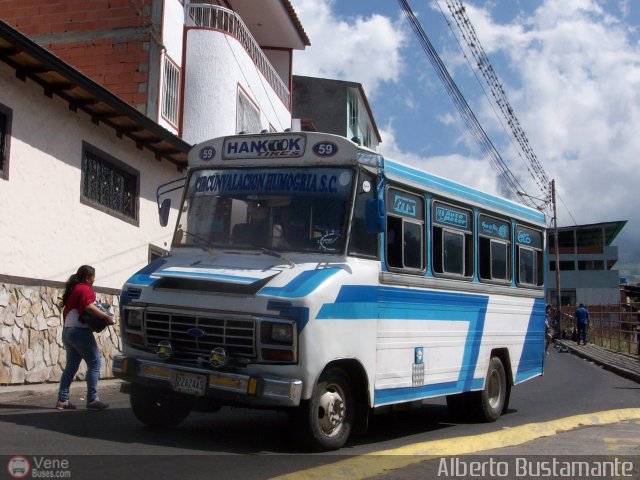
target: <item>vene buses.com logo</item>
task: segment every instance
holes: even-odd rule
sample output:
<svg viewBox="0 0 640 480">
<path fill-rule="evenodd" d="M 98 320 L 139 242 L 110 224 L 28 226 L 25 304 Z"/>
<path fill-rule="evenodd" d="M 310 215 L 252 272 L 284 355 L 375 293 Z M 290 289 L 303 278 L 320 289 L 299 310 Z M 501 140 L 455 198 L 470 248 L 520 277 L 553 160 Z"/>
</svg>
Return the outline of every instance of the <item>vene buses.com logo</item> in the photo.
<svg viewBox="0 0 640 480">
<path fill-rule="evenodd" d="M 15 456 L 10 458 L 7 465 L 7 471 L 11 478 L 22 479 L 27 477 L 31 469 L 28 459 L 24 457 L 20 456 Z"/>
</svg>

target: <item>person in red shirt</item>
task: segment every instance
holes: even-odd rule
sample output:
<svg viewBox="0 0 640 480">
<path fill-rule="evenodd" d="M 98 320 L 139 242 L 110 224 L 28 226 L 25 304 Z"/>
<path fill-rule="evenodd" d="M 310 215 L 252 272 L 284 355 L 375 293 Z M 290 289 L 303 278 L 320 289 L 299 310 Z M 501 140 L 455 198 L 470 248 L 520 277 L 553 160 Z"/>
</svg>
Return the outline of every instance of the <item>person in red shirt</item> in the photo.
<svg viewBox="0 0 640 480">
<path fill-rule="evenodd" d="M 95 279 L 95 269 L 87 264 L 78 268 L 76 274 L 71 275 L 66 283 L 62 299 L 64 325 L 62 339 L 66 352 L 66 366 L 61 377 L 56 408 L 60 410 L 67 410 L 77 408 L 69 400 L 69 392 L 70 386 L 79 368 L 81 361 L 85 360 L 87 367 L 86 377 L 87 387 L 87 401 L 86 408 L 96 410 L 103 410 L 109 407 L 98 398 L 97 386 L 100 372 L 100 353 L 92 330 L 84 323 L 80 321 L 80 314 L 85 311 L 97 317 L 108 317 L 108 324 L 114 324 L 113 319 L 94 305 L 96 296 L 92 286 Z"/>
</svg>

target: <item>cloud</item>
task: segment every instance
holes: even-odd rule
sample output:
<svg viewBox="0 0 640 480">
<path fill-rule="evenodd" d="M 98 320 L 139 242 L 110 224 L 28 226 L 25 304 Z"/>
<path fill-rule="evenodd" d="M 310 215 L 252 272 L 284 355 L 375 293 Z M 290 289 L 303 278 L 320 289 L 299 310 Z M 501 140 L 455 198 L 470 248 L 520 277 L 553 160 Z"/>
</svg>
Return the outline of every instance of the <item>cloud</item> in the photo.
<svg viewBox="0 0 640 480">
<path fill-rule="evenodd" d="M 291 0 L 293 5 L 311 41 L 311 46 L 304 51 L 294 53 L 294 74 L 352 81 L 362 84 L 369 97 L 374 98 L 383 83 L 397 81 L 404 69 L 400 53 L 406 42 L 406 34 L 404 29 L 387 17 L 377 14 L 342 19 L 333 11 L 334 1 L 304 0 Z"/>
<path fill-rule="evenodd" d="M 406 151 L 399 147 L 396 141 L 396 133 L 393 125 L 389 123 L 379 130 L 385 141 L 380 145 L 378 151 L 387 158 L 402 162 L 444 178 L 451 179 L 455 178 L 457 182 L 491 193 L 497 194 L 498 188 L 496 177 L 492 170 L 487 167 L 486 160 L 456 154 L 426 157 L 413 152 Z"/>
<path fill-rule="evenodd" d="M 585 224 L 627 219 L 628 223 L 616 241 L 620 248 L 620 268 L 623 274 L 640 274 L 640 247 L 632 248 L 640 234 L 638 170 L 640 166 L 640 30 L 630 20 L 630 3 L 626 0 L 607 2 L 596 0 L 544 0 L 537 2 L 518 2 L 522 10 L 509 20 L 494 14 L 505 0 L 486 2 L 468 0 L 465 5 L 468 15 L 500 79 L 518 119 L 548 177 L 557 181 L 559 225 Z M 339 17 L 334 11 L 343 6 L 333 0 L 291 0 L 312 41 L 312 47 L 295 55 L 294 72 L 298 74 L 350 80 L 362 83 L 369 98 L 377 96 L 374 111 L 383 139 L 380 149 L 385 155 L 492 193 L 498 192 L 494 169 L 484 160 L 457 152 L 472 151 L 469 134 L 461 126 L 458 140 L 437 149 L 440 153 L 449 148 L 450 154 L 429 157 L 425 155 L 439 139 L 431 134 L 444 126 L 462 125 L 458 115 L 444 110 L 435 110 L 432 96 L 421 102 L 421 97 L 435 94 L 424 85 L 421 90 L 409 90 L 410 78 L 433 82 L 431 75 L 425 75 L 424 63 L 418 65 L 416 51 L 400 16 L 395 20 L 376 14 Z M 449 67 L 454 69 L 457 82 L 473 82 L 476 93 L 470 97 L 467 88 L 462 88 L 483 127 L 528 192 L 538 196 L 540 191 L 468 69 L 455 52 L 456 46 L 452 40 L 450 45 L 437 45 Z M 425 136 L 423 142 L 410 148 L 396 139 L 396 131 L 406 136 L 411 129 L 413 137 Z M 423 122 L 406 123 L 407 112 L 426 107 Z"/>
<path fill-rule="evenodd" d="M 507 90 L 509 98 L 537 156 L 550 178 L 555 178 L 559 193 L 565 205 L 559 204 L 559 225 L 573 225 L 569 211 L 579 224 L 626 219 L 630 219 L 619 239 L 621 247 L 640 235 L 640 216 L 637 211 L 640 140 L 640 47 L 632 29 L 610 11 L 604 11 L 598 2 L 591 0 L 546 1 L 527 16 L 521 15 L 513 25 L 500 25 L 491 19 L 490 12 L 470 6 L 467 11 L 488 55 L 503 55 L 508 61 L 509 74 L 516 77 Z M 640 273 L 636 258 L 635 272 Z M 620 11 L 621 19 L 627 13 Z"/>
</svg>

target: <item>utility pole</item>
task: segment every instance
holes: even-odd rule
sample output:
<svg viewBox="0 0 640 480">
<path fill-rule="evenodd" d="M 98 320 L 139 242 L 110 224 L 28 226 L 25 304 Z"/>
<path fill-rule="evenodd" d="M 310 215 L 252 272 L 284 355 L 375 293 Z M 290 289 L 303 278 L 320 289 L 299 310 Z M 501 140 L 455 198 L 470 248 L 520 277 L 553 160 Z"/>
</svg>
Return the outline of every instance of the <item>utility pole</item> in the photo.
<svg viewBox="0 0 640 480">
<path fill-rule="evenodd" d="M 524 198 L 525 197 L 544 202 L 544 206 L 536 206 L 536 208 L 542 211 L 546 209 L 551 201 L 553 215 L 552 219 L 555 250 L 555 269 L 556 291 L 555 299 L 556 317 L 554 323 L 554 330 L 556 337 L 559 335 L 560 322 L 561 318 L 561 310 L 560 312 L 561 302 L 560 275 L 559 246 L 558 227 L 556 201 L 555 180 L 551 180 L 550 183 L 551 197 L 547 196 L 544 198 L 535 197 L 521 191 L 517 191 L 517 194 Z M 549 298 L 549 303 L 552 303 L 551 298 Z M 551 254 L 551 250 L 549 247 L 549 254 Z"/>
<path fill-rule="evenodd" d="M 561 317 L 561 295 L 560 284 L 559 249 L 558 226 L 556 206 L 555 184 L 555 180 L 551 179 L 551 197 L 553 212 L 554 241 L 555 247 L 555 267 L 556 289 L 556 309 L 555 334 L 557 338 L 559 332 Z"/>
</svg>

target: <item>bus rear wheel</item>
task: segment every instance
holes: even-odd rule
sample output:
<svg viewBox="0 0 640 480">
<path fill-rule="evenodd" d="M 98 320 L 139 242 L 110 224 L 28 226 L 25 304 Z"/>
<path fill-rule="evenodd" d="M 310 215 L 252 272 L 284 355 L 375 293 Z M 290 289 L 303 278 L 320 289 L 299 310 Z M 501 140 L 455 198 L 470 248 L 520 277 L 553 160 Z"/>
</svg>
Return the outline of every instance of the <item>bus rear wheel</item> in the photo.
<svg viewBox="0 0 640 480">
<path fill-rule="evenodd" d="M 474 419 L 485 422 L 493 422 L 497 420 L 503 411 L 507 397 L 507 383 L 505 370 L 501 360 L 497 357 L 491 357 L 483 391 L 473 392 L 473 397 L 469 398 Z"/>
<path fill-rule="evenodd" d="M 307 445 L 316 450 L 334 450 L 342 447 L 346 442 L 351 432 L 354 416 L 354 398 L 349 377 L 343 369 L 336 367 L 330 367 L 322 373 L 315 388 L 311 398 L 299 406 L 298 416 L 300 431 L 303 435 L 303 439 Z"/>
</svg>

